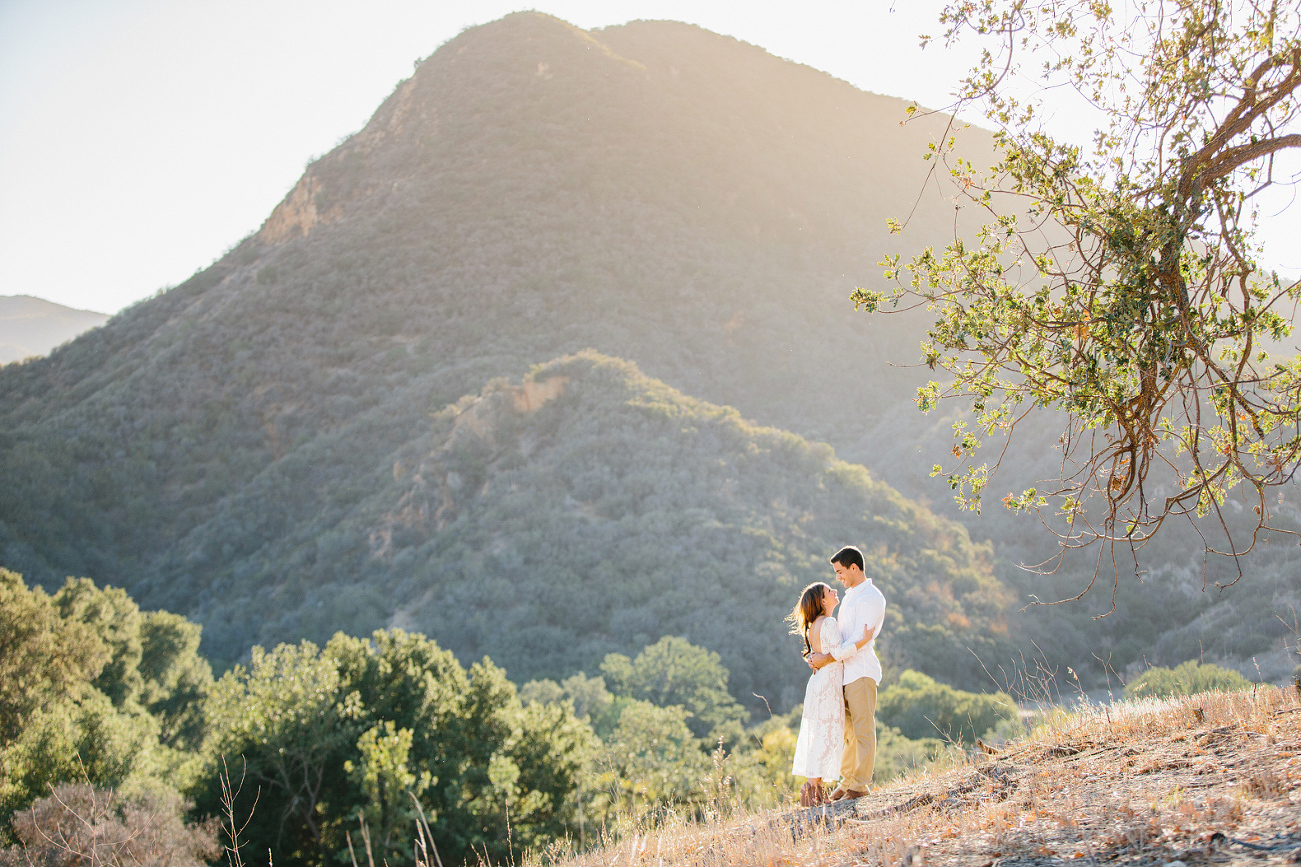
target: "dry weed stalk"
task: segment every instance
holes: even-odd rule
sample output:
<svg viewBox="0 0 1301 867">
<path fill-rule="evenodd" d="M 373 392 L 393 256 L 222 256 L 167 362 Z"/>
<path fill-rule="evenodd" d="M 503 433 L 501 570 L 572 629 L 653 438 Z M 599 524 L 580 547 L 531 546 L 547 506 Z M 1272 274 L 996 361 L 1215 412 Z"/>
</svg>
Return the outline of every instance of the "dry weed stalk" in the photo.
<svg viewBox="0 0 1301 867">
<path fill-rule="evenodd" d="M 229 867 L 244 867 L 240 850 L 242 845 L 239 841 L 239 836 L 244 830 L 251 819 L 260 795 L 260 787 L 248 815 L 242 823 L 238 821 L 236 813 L 236 801 L 241 791 L 245 780 L 246 764 L 242 767 L 240 780 L 237 785 L 232 784 L 228 766 L 223 756 L 222 763 L 222 771 L 219 778 L 221 790 L 220 801 L 223 812 L 217 825 L 230 842 L 223 847 Z"/>
</svg>

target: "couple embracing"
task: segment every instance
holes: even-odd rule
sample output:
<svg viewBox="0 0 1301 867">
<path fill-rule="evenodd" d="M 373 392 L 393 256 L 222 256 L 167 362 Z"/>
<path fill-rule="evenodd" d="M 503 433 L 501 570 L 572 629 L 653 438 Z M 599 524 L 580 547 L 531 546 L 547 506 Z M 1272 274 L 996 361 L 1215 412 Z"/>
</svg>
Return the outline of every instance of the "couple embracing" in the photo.
<svg viewBox="0 0 1301 867">
<path fill-rule="evenodd" d="M 804 654 L 814 672 L 807 685 L 801 725 L 794 754 L 793 773 L 809 779 L 801 793 L 801 803 L 805 806 L 865 796 L 873 773 L 876 748 L 875 711 L 878 684 L 883 673 L 873 645 L 883 623 L 886 602 L 882 594 L 864 574 L 864 558 L 858 547 L 845 546 L 830 559 L 838 580 L 847 588 L 838 619 L 833 614 L 839 598 L 836 589 L 819 581 L 807 587 L 789 618 L 793 632 L 803 637 Z M 825 792 L 824 780 L 841 780 L 833 792 Z"/>
</svg>

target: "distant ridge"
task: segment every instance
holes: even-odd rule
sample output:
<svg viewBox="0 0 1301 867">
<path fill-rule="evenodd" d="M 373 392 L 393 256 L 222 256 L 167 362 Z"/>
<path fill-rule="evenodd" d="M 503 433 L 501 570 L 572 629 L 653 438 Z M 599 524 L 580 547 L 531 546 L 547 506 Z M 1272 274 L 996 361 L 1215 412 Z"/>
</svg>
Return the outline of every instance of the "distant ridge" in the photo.
<svg viewBox="0 0 1301 867">
<path fill-rule="evenodd" d="M 18 295 L 14 296 L 0 296 L 0 365 L 47 354 L 50 350 L 107 321 L 109 316 L 96 312 L 71 308 L 31 296 Z"/>
</svg>

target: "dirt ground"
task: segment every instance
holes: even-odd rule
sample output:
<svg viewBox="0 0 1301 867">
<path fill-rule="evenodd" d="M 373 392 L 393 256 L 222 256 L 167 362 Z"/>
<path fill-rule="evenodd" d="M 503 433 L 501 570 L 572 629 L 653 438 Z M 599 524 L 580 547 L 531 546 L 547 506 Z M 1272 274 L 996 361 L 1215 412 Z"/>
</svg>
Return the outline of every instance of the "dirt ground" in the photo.
<svg viewBox="0 0 1301 867">
<path fill-rule="evenodd" d="M 1301 863 L 1301 705 L 1295 692 L 1271 689 L 1231 696 L 1216 696 L 1116 710 L 1097 708 L 1048 738 L 1013 746 L 943 775 L 874 792 L 834 819 L 826 842 L 843 851 L 843 864 L 954 865 L 979 867 L 1110 863 L 1144 865 L 1274 864 Z"/>
</svg>

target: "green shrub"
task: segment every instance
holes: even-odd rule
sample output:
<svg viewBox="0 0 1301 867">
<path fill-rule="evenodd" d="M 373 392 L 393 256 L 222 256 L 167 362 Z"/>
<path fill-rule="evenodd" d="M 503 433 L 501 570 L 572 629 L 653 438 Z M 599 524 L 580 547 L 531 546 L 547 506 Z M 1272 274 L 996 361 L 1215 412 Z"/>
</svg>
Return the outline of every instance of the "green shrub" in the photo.
<svg viewBox="0 0 1301 867">
<path fill-rule="evenodd" d="M 223 774 L 242 792 L 235 798 L 237 816 L 250 817 L 242 836 L 252 852 L 270 852 L 276 864 L 349 864 L 348 835 L 357 836 L 362 819 L 367 822 L 378 863 L 411 864 L 415 796 L 420 800 L 443 863 L 456 864 L 481 856 L 497 863 L 511 858 L 511 846 L 536 847 L 566 834 L 580 775 L 594 745 L 590 730 L 565 705 L 522 704 L 503 671 L 486 659 L 465 670 L 453 655 L 422 635 L 382 629 L 366 640 L 338 634 L 322 649 L 307 641 L 266 650 L 255 646 L 248 667 L 236 666 L 215 684 L 206 707 L 210 731 L 202 773 L 193 791 L 199 815 L 220 816 Z"/>
<path fill-rule="evenodd" d="M 11 832 L 11 815 L 28 808 L 54 786 L 76 781 L 131 794 L 165 795 L 184 784 L 189 756 L 202 732 L 201 706 L 212 681 L 207 662 L 198 654 L 199 626 L 166 612 L 143 612 L 122 589 L 99 588 L 88 579 L 70 579 L 51 597 L 38 587 L 28 588 L 20 575 L 0 568 L 0 836 Z"/>
<path fill-rule="evenodd" d="M 1191 659 L 1173 668 L 1152 667 L 1126 685 L 1125 698 L 1182 696 L 1214 691 L 1230 692 L 1250 689 L 1254 684 L 1237 672 L 1212 664 L 1201 664 Z"/>
<path fill-rule="evenodd" d="M 748 715 L 728 692 L 729 671 L 721 664 L 719 654 L 694 645 L 682 637 L 665 636 L 632 659 L 616 653 L 606 655 L 600 670 L 614 695 L 647 701 L 660 707 L 681 706 L 688 712 L 687 725 L 695 736 L 716 741 L 722 733 L 733 744 L 741 731 L 740 724 Z"/>
<path fill-rule="evenodd" d="M 1014 719 L 1018 711 L 1015 702 L 1005 693 L 973 693 L 955 689 L 919 672 L 908 670 L 901 675 L 898 683 L 882 690 L 878 696 L 877 717 L 885 725 L 899 729 L 903 736 L 912 740 L 936 738 L 969 744 L 1004 720 Z"/>
<path fill-rule="evenodd" d="M 945 751 L 945 744 L 943 740 L 933 737 L 913 739 L 904 736 L 899 729 L 887 726 L 877 719 L 877 748 L 872 783 L 879 786 L 901 776 L 910 771 L 934 761 Z"/>
</svg>

